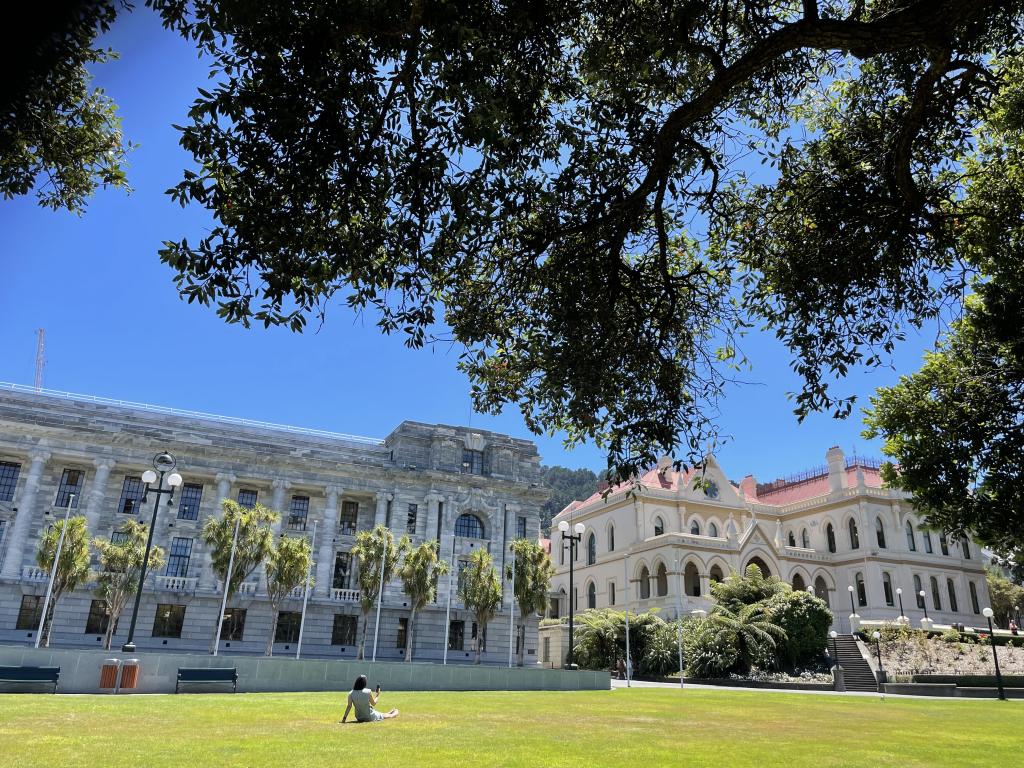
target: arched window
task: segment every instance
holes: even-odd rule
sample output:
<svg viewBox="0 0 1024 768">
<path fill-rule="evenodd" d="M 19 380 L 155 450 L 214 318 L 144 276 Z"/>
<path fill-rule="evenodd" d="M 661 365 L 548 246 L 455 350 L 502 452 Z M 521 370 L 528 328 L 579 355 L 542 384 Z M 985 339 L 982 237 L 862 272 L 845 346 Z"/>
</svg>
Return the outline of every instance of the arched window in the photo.
<svg viewBox="0 0 1024 768">
<path fill-rule="evenodd" d="M 587 565 L 593 565 L 596 563 L 596 536 L 592 533 L 588 535 L 587 544 Z"/>
<path fill-rule="evenodd" d="M 457 520 L 455 526 L 455 536 L 460 537 L 484 539 L 484 528 L 482 522 L 476 515 L 469 513 L 463 513 Z"/>
<path fill-rule="evenodd" d="M 806 584 L 803 577 L 800 573 L 796 573 L 793 577 L 792 584 L 794 591 L 806 591 Z"/>
<path fill-rule="evenodd" d="M 974 582 L 969 582 L 969 590 L 973 614 L 980 614 L 980 606 L 976 586 Z"/>
<path fill-rule="evenodd" d="M 906 521 L 905 528 L 908 551 L 912 552 L 916 551 L 916 539 L 914 533 L 913 526 L 910 521 Z"/>
<path fill-rule="evenodd" d="M 719 535 L 718 527 L 714 522 L 710 522 L 708 526 L 708 536 L 714 537 L 718 537 Z"/>
<path fill-rule="evenodd" d="M 940 543 L 940 547 L 942 555 L 947 556 L 949 555 L 948 542 L 946 534 L 942 532 L 939 539 Z"/>
<path fill-rule="evenodd" d="M 650 573 L 647 567 L 645 565 L 641 570 L 639 578 L 640 582 L 639 586 L 641 599 L 650 599 Z"/>
<path fill-rule="evenodd" d="M 659 597 L 668 595 L 668 584 L 667 571 L 665 566 L 663 563 L 658 565 L 657 574 L 657 594 Z"/>
<path fill-rule="evenodd" d="M 923 594 L 923 588 L 920 576 L 916 574 L 913 577 L 914 590 L 918 609 L 925 610 L 925 598 Z"/>
<path fill-rule="evenodd" d="M 690 528 L 690 533 L 693 535 L 700 535 L 700 526 L 698 520 L 692 520 Z"/>
<path fill-rule="evenodd" d="M 807 549 L 811 549 L 809 534 L 807 529 L 803 528 L 801 532 L 801 543 L 803 548 Z"/>
<path fill-rule="evenodd" d="M 939 589 L 938 580 L 934 577 L 930 577 L 930 585 L 932 594 L 933 608 L 937 611 L 942 610 L 941 595 Z"/>
<path fill-rule="evenodd" d="M 796 546 L 796 542 L 795 533 L 789 530 L 787 540 L 789 546 L 794 547 Z"/>
<path fill-rule="evenodd" d="M 961 539 L 963 554 L 964 559 L 970 559 L 971 555 L 970 552 L 969 543 L 966 537 L 964 537 Z"/>
<path fill-rule="evenodd" d="M 884 528 L 881 518 L 876 516 L 875 529 L 876 527 L 876 537 L 878 545 L 882 549 L 886 548 L 886 542 Z"/>
<path fill-rule="evenodd" d="M 587 587 L 587 609 L 596 609 L 596 588 L 594 583 L 590 582 Z"/>
<path fill-rule="evenodd" d="M 930 532 L 926 530 L 922 530 L 923 541 L 924 543 L 925 552 L 930 554 L 933 553 L 933 547 Z"/>
<path fill-rule="evenodd" d="M 814 586 L 815 592 L 815 596 L 827 603 L 829 603 L 828 594 L 828 587 L 823 577 L 819 576 L 815 581 Z"/>
<path fill-rule="evenodd" d="M 609 605 L 614 606 L 616 603 L 616 593 L 614 580 L 613 582 L 609 582 L 608 587 Z"/>
<path fill-rule="evenodd" d="M 714 583 L 719 583 L 723 581 L 723 573 L 721 569 L 718 565 L 715 565 L 710 568 L 709 575 L 710 581 Z"/>
<path fill-rule="evenodd" d="M 891 579 L 891 576 L 889 572 L 883 572 L 882 576 L 883 586 L 883 590 L 887 607 L 888 606 L 894 606 L 894 596 Z"/>
<path fill-rule="evenodd" d="M 858 572 L 855 576 L 857 596 L 858 596 L 858 605 L 862 607 L 867 606 L 867 599 L 864 579 L 862 573 Z"/>
<path fill-rule="evenodd" d="M 612 553 L 615 549 L 615 530 L 614 525 L 610 525 L 608 531 L 608 551 Z"/>
<path fill-rule="evenodd" d="M 654 536 L 660 536 L 664 534 L 664 523 L 661 517 L 657 516 L 654 520 Z"/>
<path fill-rule="evenodd" d="M 953 613 L 958 611 L 958 605 L 954 582 L 952 579 L 947 579 L 947 591 L 949 597 L 950 609 Z"/>
<path fill-rule="evenodd" d="M 859 537 L 858 528 L 855 520 L 851 518 L 848 523 L 849 536 L 851 549 L 859 549 Z"/>
<path fill-rule="evenodd" d="M 684 590 L 686 594 L 696 597 L 700 597 L 700 579 L 696 565 L 691 562 L 686 565 L 684 572 Z"/>
<path fill-rule="evenodd" d="M 827 548 L 830 553 L 836 553 L 837 550 L 835 532 L 833 525 L 829 522 L 826 528 Z"/>
</svg>

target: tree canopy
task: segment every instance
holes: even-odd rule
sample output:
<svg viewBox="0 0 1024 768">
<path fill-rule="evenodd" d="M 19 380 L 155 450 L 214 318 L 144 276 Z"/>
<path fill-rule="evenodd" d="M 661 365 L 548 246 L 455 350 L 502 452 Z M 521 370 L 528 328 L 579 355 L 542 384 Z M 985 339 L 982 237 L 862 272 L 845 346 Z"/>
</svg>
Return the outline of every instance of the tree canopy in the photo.
<svg viewBox="0 0 1024 768">
<path fill-rule="evenodd" d="M 589 0 L 524 5 L 456 0 L 319 4 L 298 0 L 277 3 L 152 0 L 166 21 L 210 55 L 217 83 L 195 101 L 180 137 L 199 165 L 169 191 L 176 200 L 208 208 L 216 223 L 200 240 L 170 239 L 162 252 L 187 300 L 215 304 L 225 321 L 301 328 L 324 320 L 333 301 L 375 311 L 383 331 L 405 333 L 411 346 L 448 336 L 461 346 L 476 408 L 490 413 L 514 402 L 535 432 L 564 430 L 570 443 L 593 439 L 607 450 L 614 480 L 653 463 L 661 453 L 697 457 L 706 449 L 715 402 L 742 356 L 736 337 L 752 325 L 768 327 L 787 345 L 804 385 L 794 396 L 798 416 L 819 409 L 847 415 L 853 403 L 833 386 L 854 364 L 880 365 L 908 326 L 920 325 L 960 296 L 973 266 L 954 236 L 964 211 L 965 163 L 977 153 L 974 136 L 1020 47 L 1021 3 L 990 0 L 807 0 L 803 3 L 739 0 L 617 3 Z"/>
</svg>

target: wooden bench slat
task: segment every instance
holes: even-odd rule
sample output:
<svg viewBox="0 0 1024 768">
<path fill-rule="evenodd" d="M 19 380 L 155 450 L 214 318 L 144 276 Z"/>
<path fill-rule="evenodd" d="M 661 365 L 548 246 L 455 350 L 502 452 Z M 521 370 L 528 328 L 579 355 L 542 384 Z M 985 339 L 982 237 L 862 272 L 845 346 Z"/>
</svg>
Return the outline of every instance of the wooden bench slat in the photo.
<svg viewBox="0 0 1024 768">
<path fill-rule="evenodd" d="M 176 688 L 177 693 L 181 683 L 215 683 L 220 682 L 233 684 L 233 690 L 237 690 L 237 681 L 238 677 L 236 668 L 214 668 L 203 667 L 199 668 L 178 668 Z"/>
</svg>

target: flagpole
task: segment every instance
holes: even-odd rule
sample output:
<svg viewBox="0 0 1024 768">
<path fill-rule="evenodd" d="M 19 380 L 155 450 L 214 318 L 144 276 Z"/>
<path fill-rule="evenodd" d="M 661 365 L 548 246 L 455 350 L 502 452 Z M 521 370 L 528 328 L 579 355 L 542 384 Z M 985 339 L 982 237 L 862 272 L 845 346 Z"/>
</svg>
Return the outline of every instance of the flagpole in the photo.
<svg viewBox="0 0 1024 768">
<path fill-rule="evenodd" d="M 304 626 L 305 615 L 308 601 L 309 591 L 313 565 L 312 552 L 315 551 L 315 541 L 318 521 L 314 521 L 310 547 L 311 551 L 311 555 L 304 585 L 303 599 L 296 653 L 296 660 L 300 658 Z"/>
<path fill-rule="evenodd" d="M 76 495 L 72 493 L 68 497 L 67 507 L 53 562 L 50 569 L 50 576 L 40 619 L 39 627 L 36 635 L 34 647 L 39 648 L 42 637 L 46 617 L 50 602 L 57 569 L 59 564 L 59 559 L 61 555 L 66 534 L 71 509 Z"/>
<path fill-rule="evenodd" d="M 512 554 L 511 586 L 510 603 L 510 625 L 509 648 L 509 656 L 508 665 L 510 669 L 513 665 L 513 654 L 514 640 L 513 636 L 515 628 L 514 622 L 515 618 L 515 606 L 516 602 L 515 593 L 515 574 L 516 554 L 514 546 L 514 540 L 510 547 Z"/>
<path fill-rule="evenodd" d="M 236 517 L 228 567 L 226 572 L 223 590 L 222 604 L 218 620 L 218 625 L 217 634 L 212 655 L 217 656 L 221 639 L 224 614 L 229 591 L 229 586 L 233 568 L 233 564 L 236 548 L 240 522 L 242 513 L 240 512 Z"/>
</svg>

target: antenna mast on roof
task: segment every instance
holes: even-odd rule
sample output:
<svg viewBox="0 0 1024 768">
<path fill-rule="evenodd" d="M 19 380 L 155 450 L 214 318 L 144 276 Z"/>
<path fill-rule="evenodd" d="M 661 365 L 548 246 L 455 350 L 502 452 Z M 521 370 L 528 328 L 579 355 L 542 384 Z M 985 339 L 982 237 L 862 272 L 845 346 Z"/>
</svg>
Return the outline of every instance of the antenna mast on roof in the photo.
<svg viewBox="0 0 1024 768">
<path fill-rule="evenodd" d="M 37 330 L 37 350 L 35 366 L 34 388 L 38 391 L 42 389 L 43 381 L 43 370 L 45 366 L 45 329 L 41 328 Z"/>
</svg>

